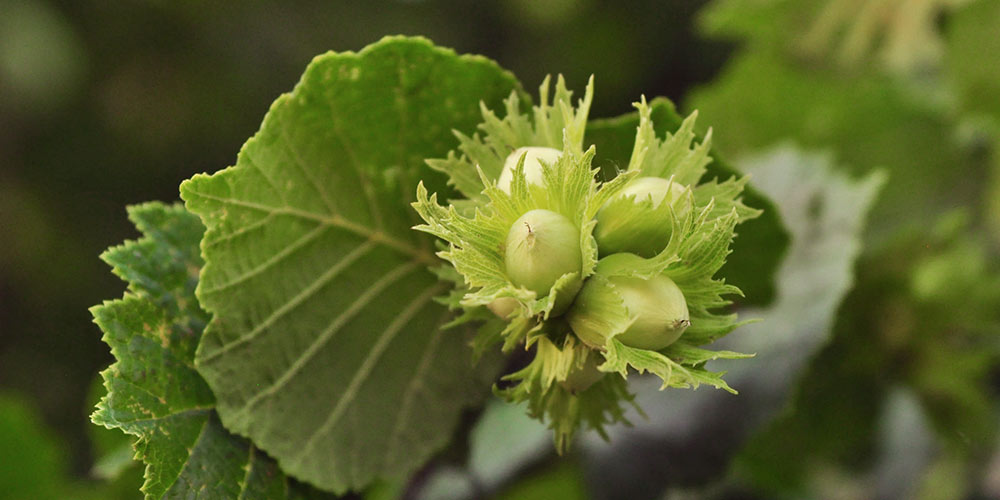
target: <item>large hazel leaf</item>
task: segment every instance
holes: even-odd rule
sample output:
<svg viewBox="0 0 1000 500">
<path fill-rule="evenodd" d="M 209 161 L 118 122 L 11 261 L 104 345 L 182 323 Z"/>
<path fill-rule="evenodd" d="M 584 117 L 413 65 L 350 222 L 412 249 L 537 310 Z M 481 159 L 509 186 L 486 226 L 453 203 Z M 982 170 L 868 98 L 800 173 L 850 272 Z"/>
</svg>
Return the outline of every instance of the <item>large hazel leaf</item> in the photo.
<svg viewBox="0 0 1000 500">
<path fill-rule="evenodd" d="M 420 221 L 410 206 L 419 179 L 439 192 L 448 192 L 444 177 L 424 166 L 424 158 L 443 156 L 455 143 L 452 129 L 470 134 L 480 119 L 480 101 L 493 108 L 519 86 L 513 76 L 485 58 L 457 55 L 421 39 L 390 37 L 357 53 L 329 53 L 315 58 L 292 93 L 281 96 L 271 107 L 258 133 L 243 146 L 235 166 L 212 175 L 199 175 L 181 185 L 181 193 L 189 209 L 201 216 L 208 229 L 201 246 L 205 260 L 197 298 L 214 315 L 196 354 L 197 367 L 218 399 L 218 411 L 226 428 L 246 436 L 277 459 L 284 471 L 336 493 L 361 488 L 379 477 L 403 477 L 446 443 L 462 409 L 482 397 L 489 385 L 473 367 L 467 341 L 457 330 L 441 330 L 449 311 L 432 300 L 447 290 L 426 268 L 437 261 L 429 238 L 409 228 Z"/>
<path fill-rule="evenodd" d="M 108 392 L 92 417 L 94 422 L 138 437 L 135 444 L 136 457 L 147 464 L 142 490 L 148 498 L 230 498 L 263 499 L 326 497 L 287 479 L 274 462 L 249 442 L 224 430 L 215 414 L 213 394 L 193 366 L 195 350 L 209 316 L 200 309 L 193 293 L 202 262 L 197 248 L 204 229 L 197 217 L 178 206 L 149 203 L 129 208 L 129 215 L 145 237 L 110 249 L 101 256 L 130 287 L 124 298 L 91 308 L 117 361 L 101 374 Z"/>
</svg>

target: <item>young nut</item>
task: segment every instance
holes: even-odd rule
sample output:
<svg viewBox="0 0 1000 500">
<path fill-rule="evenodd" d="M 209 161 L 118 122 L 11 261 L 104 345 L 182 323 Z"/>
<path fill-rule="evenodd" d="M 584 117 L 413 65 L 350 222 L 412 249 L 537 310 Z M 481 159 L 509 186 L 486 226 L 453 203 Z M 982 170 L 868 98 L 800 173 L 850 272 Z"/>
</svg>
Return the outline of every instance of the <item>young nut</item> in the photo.
<svg viewBox="0 0 1000 500">
<path fill-rule="evenodd" d="M 500 318 L 505 319 L 509 319 L 511 315 L 517 308 L 519 304 L 516 298 L 508 297 L 501 297 L 494 300 L 486 306 L 493 313 Z"/>
<path fill-rule="evenodd" d="M 564 215 L 546 209 L 535 209 L 525 213 L 512 224 L 507 237 L 504 259 L 507 276 L 514 285 L 534 291 L 538 297 L 545 297 L 559 278 L 568 273 L 580 273 L 582 268 L 582 256 L 580 238 L 580 229 Z"/>
<path fill-rule="evenodd" d="M 553 165 L 563 153 L 557 149 L 546 147 L 522 147 L 517 149 L 506 158 L 502 171 L 498 179 L 497 186 L 502 190 L 509 193 L 515 169 L 522 155 L 525 156 L 523 170 L 527 184 L 543 187 L 544 181 L 542 168 L 539 159 L 549 165 Z"/>
<path fill-rule="evenodd" d="M 690 324 L 689 313 L 684 295 L 675 282 L 665 275 L 656 275 L 648 279 L 611 273 L 602 272 L 602 267 L 613 267 L 616 260 L 638 259 L 635 255 L 622 253 L 606 257 L 599 263 L 595 274 L 585 282 L 567 316 L 573 332 L 586 344 L 596 348 L 604 348 L 609 335 L 613 334 L 616 327 L 626 326 L 609 324 L 605 318 L 595 317 L 615 304 L 622 304 L 631 323 L 614 337 L 627 346 L 644 349 L 659 350 L 675 342 Z"/>
<path fill-rule="evenodd" d="M 597 224 L 593 233 L 601 255 L 628 252 L 648 258 L 658 254 L 669 242 L 673 230 L 669 218 L 653 217 L 637 205 L 648 199 L 651 203 L 651 209 L 656 210 L 663 202 L 668 202 L 676 216 L 683 217 L 690 208 L 686 187 L 670 180 L 656 177 L 639 177 L 630 182 L 616 197 L 604 205 L 596 216 Z M 621 209 L 621 201 L 630 197 L 637 206 L 629 206 L 626 211 Z"/>
</svg>

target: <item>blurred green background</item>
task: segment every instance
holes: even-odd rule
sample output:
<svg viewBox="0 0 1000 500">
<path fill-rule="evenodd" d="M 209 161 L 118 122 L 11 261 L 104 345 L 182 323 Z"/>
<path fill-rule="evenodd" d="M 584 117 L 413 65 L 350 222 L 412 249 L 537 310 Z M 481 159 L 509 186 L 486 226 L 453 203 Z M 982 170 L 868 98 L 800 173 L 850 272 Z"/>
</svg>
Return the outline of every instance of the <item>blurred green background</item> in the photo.
<svg viewBox="0 0 1000 500">
<path fill-rule="evenodd" d="M 357 50 L 387 34 L 421 35 L 459 52 L 484 54 L 515 73 L 531 93 L 546 74 L 563 73 L 572 88 L 581 88 L 589 75 L 597 75 L 593 118 L 627 113 L 640 95 L 670 97 L 683 111 L 701 110 L 700 123 L 713 126 L 719 152 L 736 160 L 782 143 L 830 152 L 838 171 L 857 177 L 879 167 L 889 175 L 867 225 L 853 289 L 831 327 L 831 339 L 804 372 L 812 384 L 797 385 L 778 422 L 757 429 L 744 450 L 743 438 L 710 467 L 726 468 L 737 452 L 736 471 L 719 486 L 685 476 L 683 494 L 765 498 L 775 495 L 825 496 L 843 472 L 782 477 L 790 463 L 804 468 L 814 460 L 852 466 L 872 455 L 880 416 L 897 387 L 912 392 L 947 452 L 918 475 L 940 499 L 989 493 L 988 461 L 996 431 L 997 341 L 1000 301 L 997 259 L 1000 236 L 1000 165 L 996 151 L 1000 129 L 1000 3 L 994 0 L 634 1 L 577 0 L 472 2 L 466 0 L 222 2 L 0 0 L 0 396 L 0 430 L 39 444 L 36 477 L 63 475 L 83 490 L 96 486 L 94 463 L 116 446 L 89 423 L 96 374 L 113 360 L 86 308 L 121 295 L 124 286 L 97 257 L 105 248 L 136 236 L 123 207 L 147 200 L 173 201 L 181 180 L 230 165 L 275 98 L 292 88 L 311 57 L 328 50 Z M 587 494 L 572 462 L 527 474 L 510 498 L 555 490 L 574 497 Z M 32 446 L 1 440 L 0 457 L 16 457 Z M 933 486 L 937 475 L 960 477 L 955 488 Z M 696 443 L 668 457 L 701 454 Z M 0 497 L 27 498 L 32 494 L 6 490 Z M 124 497 L 138 491 L 130 482 Z"/>
<path fill-rule="evenodd" d="M 272 100 L 292 88 L 311 57 L 329 50 L 357 50 L 387 34 L 422 35 L 462 53 L 479 53 L 493 58 L 533 89 L 547 73 L 563 73 L 574 86 L 582 86 L 590 74 L 598 75 L 600 96 L 594 107 L 596 117 L 624 113 L 641 93 L 679 98 L 693 83 L 708 80 L 724 59 L 727 46 L 695 38 L 690 19 L 700 3 L 683 1 L 638 3 L 642 17 L 614 2 L 471 2 L 459 1 L 258 2 L 224 3 L 1 0 L 0 5 L 0 223 L 0 388 L 26 395 L 67 445 L 74 472 L 85 474 L 92 460 L 88 445 L 85 394 L 94 376 L 112 360 L 86 308 L 120 295 L 124 286 L 96 256 L 109 246 L 136 236 L 124 213 L 124 206 L 148 200 L 176 201 L 178 183 L 196 173 L 214 171 L 232 164 L 242 143 L 256 131 Z"/>
</svg>

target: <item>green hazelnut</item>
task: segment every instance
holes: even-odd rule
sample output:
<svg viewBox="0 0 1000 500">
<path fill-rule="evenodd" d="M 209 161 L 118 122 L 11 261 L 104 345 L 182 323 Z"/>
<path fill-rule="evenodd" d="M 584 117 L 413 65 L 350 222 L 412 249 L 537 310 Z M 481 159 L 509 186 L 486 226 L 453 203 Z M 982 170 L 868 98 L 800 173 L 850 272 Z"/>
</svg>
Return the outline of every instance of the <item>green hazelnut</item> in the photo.
<svg viewBox="0 0 1000 500">
<path fill-rule="evenodd" d="M 487 308 L 497 316 L 503 319 L 508 319 L 512 313 L 516 310 L 519 304 L 517 299 L 510 297 L 500 297 L 487 304 Z"/>
<path fill-rule="evenodd" d="M 608 305 L 620 303 L 624 306 L 626 317 L 632 322 L 614 337 L 627 346 L 644 349 L 659 350 L 675 342 L 690 324 L 688 308 L 683 293 L 673 280 L 664 275 L 656 275 L 648 279 L 629 276 L 603 274 L 599 263 L 596 274 L 585 282 L 567 315 L 572 331 L 586 344 L 595 348 L 603 348 L 609 335 L 613 334 L 615 328 L 625 325 L 615 325 L 594 316 L 607 309 Z M 602 260 L 623 256 L 636 257 L 629 254 L 616 254 Z"/>
<path fill-rule="evenodd" d="M 542 187 L 544 186 L 543 172 L 540 160 L 549 165 L 553 165 L 563 153 L 557 149 L 546 147 L 522 147 L 517 149 L 506 158 L 502 171 L 498 179 L 497 186 L 509 194 L 515 168 L 523 154 L 524 158 L 523 170 L 527 184 Z"/>
<path fill-rule="evenodd" d="M 533 291 L 540 297 L 545 297 L 559 278 L 568 273 L 580 273 L 582 268 L 582 257 L 580 237 L 580 229 L 564 215 L 546 209 L 536 209 L 525 213 L 512 224 L 507 237 L 504 258 L 507 276 L 514 285 Z"/>
<path fill-rule="evenodd" d="M 655 216 L 637 205 L 648 199 L 651 203 L 650 210 L 657 210 L 665 201 L 669 203 L 675 215 L 683 217 L 690 208 L 686 187 L 670 180 L 656 177 L 639 177 L 630 182 L 617 196 L 602 207 L 596 216 L 597 224 L 593 233 L 601 255 L 628 252 L 648 258 L 658 254 L 669 242 L 672 231 L 672 225 L 669 218 Z M 631 199 L 635 205 L 622 206 L 622 200 Z"/>
<path fill-rule="evenodd" d="M 646 199 L 651 199 L 653 206 L 655 207 L 660 205 L 669 193 L 672 201 L 675 204 L 682 199 L 686 189 L 681 185 L 670 180 L 657 177 L 640 177 L 633 180 L 626 185 L 618 195 L 622 197 L 633 196 L 637 202 Z"/>
</svg>

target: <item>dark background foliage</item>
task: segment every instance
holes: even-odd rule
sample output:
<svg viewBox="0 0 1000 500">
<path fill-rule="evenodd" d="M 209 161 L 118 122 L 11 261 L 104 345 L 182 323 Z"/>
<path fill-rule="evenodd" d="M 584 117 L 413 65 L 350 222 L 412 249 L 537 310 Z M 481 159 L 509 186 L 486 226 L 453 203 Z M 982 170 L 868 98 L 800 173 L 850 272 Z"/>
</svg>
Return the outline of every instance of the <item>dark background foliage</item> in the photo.
<svg viewBox="0 0 1000 500">
<path fill-rule="evenodd" d="M 536 455 L 485 457 L 503 479 L 477 477 L 474 414 L 459 431 L 456 443 L 407 490 L 445 476 L 470 453 L 470 469 L 454 474 L 476 483 L 473 491 L 509 494 L 576 497 L 613 496 L 628 486 L 651 498 L 676 485 L 708 498 L 771 498 L 776 495 L 905 498 L 918 491 L 940 499 L 1000 495 L 1000 454 L 996 453 L 1000 336 L 1000 58 L 1000 0 L 777 0 L 766 2 L 735 0 L 516 0 L 477 3 L 469 0 L 173 2 L 158 0 L 0 0 L 0 469 L 11 459 L 25 462 L 14 476 L 0 471 L 0 499 L 66 495 L 54 478 L 67 475 L 93 498 L 135 498 L 139 468 L 110 490 L 95 489 L 95 461 L 128 443 L 118 431 L 103 433 L 87 419 L 99 394 L 97 373 L 113 360 L 87 307 L 121 296 L 124 285 L 97 256 L 106 248 L 137 236 L 124 207 L 149 200 L 175 201 L 181 180 L 232 165 L 243 142 L 256 132 L 273 99 L 293 88 L 311 58 L 328 50 L 355 51 L 389 34 L 421 35 L 458 52 L 485 55 L 516 74 L 531 95 L 546 74 L 564 73 L 570 88 L 581 90 L 590 74 L 597 75 L 592 118 L 626 114 L 638 96 L 667 96 L 685 112 L 700 109 L 699 124 L 714 126 L 716 152 L 738 162 L 785 141 L 830 154 L 826 158 L 782 153 L 757 159 L 823 184 L 800 212 L 799 246 L 788 250 L 794 276 L 782 284 L 794 292 L 753 310 L 768 319 L 738 332 L 751 339 L 788 332 L 795 352 L 785 357 L 781 343 L 761 346 L 764 355 L 729 374 L 741 383 L 742 396 L 706 403 L 705 392 L 650 393 L 650 420 L 604 449 L 584 439 L 582 455 L 552 461 L 550 442 Z M 917 30 L 887 64 L 881 51 L 893 39 L 877 35 L 861 44 L 849 43 L 853 20 L 885 30 L 917 4 L 930 6 L 930 39 Z M 819 195 L 850 194 L 876 166 L 888 177 L 870 215 L 855 228 L 837 224 L 859 207 L 813 206 Z M 879 4 L 885 11 L 853 10 L 824 38 L 810 39 L 825 8 Z M 824 274 L 823 265 L 839 259 L 854 272 Z M 767 234 L 742 238 L 775 254 Z M 499 409 L 501 423 L 515 422 L 519 409 Z M 521 441 L 549 439 L 526 426 Z M 4 484 L 44 484 L 43 489 L 4 489 Z M 844 290 L 810 290 L 830 283 Z M 822 315 L 809 309 L 823 300 Z"/>
<path fill-rule="evenodd" d="M 632 110 L 628 105 L 641 94 L 679 99 L 692 85 L 711 79 L 729 51 L 729 46 L 696 36 L 691 18 L 704 2 L 683 0 L 628 2 L 591 1 L 513 2 L 422 1 L 280 2 L 209 2 L 0 0 L 0 315 L 0 390 L 23 394 L 54 429 L 76 474 L 85 474 L 92 464 L 87 393 L 98 371 L 112 361 L 86 308 L 121 294 L 123 285 L 96 256 L 108 246 L 136 236 L 123 207 L 148 200 L 176 201 L 178 183 L 196 173 L 213 171 L 230 165 L 243 142 L 255 132 L 271 101 L 292 88 L 311 57 L 328 50 L 357 50 L 387 34 L 422 35 L 462 53 L 484 54 L 514 72 L 532 92 L 546 74 L 563 72 L 572 88 L 581 88 L 591 73 L 599 76 L 592 116 L 611 116 Z"/>
</svg>

